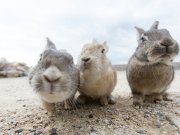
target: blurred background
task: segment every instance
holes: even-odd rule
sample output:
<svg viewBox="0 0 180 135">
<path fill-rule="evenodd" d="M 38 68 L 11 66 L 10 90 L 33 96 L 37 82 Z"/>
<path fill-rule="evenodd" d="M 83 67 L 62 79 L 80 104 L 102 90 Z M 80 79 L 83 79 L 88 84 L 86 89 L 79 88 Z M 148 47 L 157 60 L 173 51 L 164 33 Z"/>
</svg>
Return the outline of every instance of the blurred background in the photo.
<svg viewBox="0 0 180 135">
<path fill-rule="evenodd" d="M 0 57 L 4 57 L 9 61 L 25 62 L 29 66 L 33 66 L 38 62 L 40 53 L 43 51 L 46 42 L 45 38 L 48 37 L 55 43 L 58 49 L 65 49 L 72 54 L 76 63 L 78 57 L 84 44 L 95 38 L 100 42 L 106 41 L 109 46 L 109 52 L 108 54 L 113 64 L 127 64 L 128 60 L 135 50 L 137 44 L 135 26 L 143 27 L 146 31 L 151 26 L 154 21 L 159 20 L 160 22 L 159 28 L 166 28 L 170 31 L 172 36 L 180 43 L 180 19 L 179 15 L 180 11 L 180 0 L 0 0 Z M 175 60 L 176 62 L 180 62 L 180 55 Z"/>
</svg>

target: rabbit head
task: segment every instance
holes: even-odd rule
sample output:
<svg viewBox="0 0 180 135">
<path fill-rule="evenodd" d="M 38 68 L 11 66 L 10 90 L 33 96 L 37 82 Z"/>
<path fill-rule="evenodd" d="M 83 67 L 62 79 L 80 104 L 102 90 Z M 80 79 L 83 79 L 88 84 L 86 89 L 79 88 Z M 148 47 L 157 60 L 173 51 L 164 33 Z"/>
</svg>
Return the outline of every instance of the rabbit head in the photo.
<svg viewBox="0 0 180 135">
<path fill-rule="evenodd" d="M 179 51 L 179 47 L 177 43 L 172 37 L 167 29 L 158 29 L 158 26 L 159 22 L 157 21 L 155 22 L 154 22 L 150 29 L 146 31 L 141 28 L 135 27 L 137 31 L 138 46 L 134 55 L 139 63 L 145 65 L 157 63 L 159 62 L 167 64 L 171 64 L 171 63 Z"/>
<path fill-rule="evenodd" d="M 109 62 L 106 56 L 106 54 L 108 51 L 108 45 L 107 47 L 106 42 L 100 43 L 99 43 L 95 40 L 93 40 L 92 43 L 85 44 L 83 47 L 79 60 L 80 70 L 83 71 L 94 71 L 94 73 L 98 73 L 103 71 L 106 70 L 106 69 L 109 64 Z"/>
<path fill-rule="evenodd" d="M 73 63 L 73 58 L 70 54 L 65 51 L 61 51 L 57 50 L 55 44 L 53 43 L 47 38 L 47 44 L 44 51 L 43 52 L 38 63 L 35 68 L 31 71 L 29 76 L 30 82 L 33 88 L 41 97 L 44 100 L 51 103 L 64 101 L 65 100 L 73 96 L 77 89 L 78 83 L 79 74 L 78 71 Z"/>
</svg>

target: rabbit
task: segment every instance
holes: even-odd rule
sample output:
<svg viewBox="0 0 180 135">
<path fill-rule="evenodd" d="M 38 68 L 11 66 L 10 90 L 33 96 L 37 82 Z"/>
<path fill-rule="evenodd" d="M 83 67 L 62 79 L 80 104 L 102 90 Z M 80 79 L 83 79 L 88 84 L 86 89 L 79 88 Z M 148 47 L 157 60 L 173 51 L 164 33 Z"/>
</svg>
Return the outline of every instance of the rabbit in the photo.
<svg viewBox="0 0 180 135">
<path fill-rule="evenodd" d="M 54 112 L 55 110 L 55 103 L 60 102 L 64 102 L 65 108 L 69 108 L 72 101 L 77 90 L 79 86 L 80 77 L 79 74 L 79 69 L 74 65 L 73 61 L 73 57 L 67 52 L 63 50 L 57 50 L 55 45 L 48 37 L 47 39 L 47 44 L 44 51 L 43 52 L 38 63 L 32 70 L 29 74 L 29 82 L 33 89 L 39 96 L 42 101 L 44 108 L 49 112 Z"/>
<path fill-rule="evenodd" d="M 141 105 L 145 102 L 155 102 L 163 100 L 168 100 L 166 91 L 169 87 L 174 77 L 174 69 L 172 63 L 174 59 L 178 54 L 179 50 L 179 46 L 177 42 L 172 38 L 168 30 L 166 29 L 158 29 L 159 22 L 155 21 L 149 30 L 146 31 L 141 28 L 134 26 L 137 31 L 138 46 L 129 61 L 128 64 L 126 72 L 128 81 L 132 92 L 133 98 L 133 104 L 136 105 Z"/>
<path fill-rule="evenodd" d="M 78 61 L 78 63 L 80 70 L 80 88 L 79 90 L 80 94 L 78 98 L 77 97 L 77 102 L 81 104 L 85 104 L 89 99 L 92 100 L 99 100 L 101 105 L 104 106 L 109 104 L 114 104 L 115 100 L 111 94 L 116 85 L 117 81 L 117 76 L 116 72 L 111 63 L 107 57 L 106 54 L 108 51 L 108 47 L 105 42 L 103 43 L 99 43 L 95 40 L 93 40 L 93 42 L 84 45 Z"/>
</svg>

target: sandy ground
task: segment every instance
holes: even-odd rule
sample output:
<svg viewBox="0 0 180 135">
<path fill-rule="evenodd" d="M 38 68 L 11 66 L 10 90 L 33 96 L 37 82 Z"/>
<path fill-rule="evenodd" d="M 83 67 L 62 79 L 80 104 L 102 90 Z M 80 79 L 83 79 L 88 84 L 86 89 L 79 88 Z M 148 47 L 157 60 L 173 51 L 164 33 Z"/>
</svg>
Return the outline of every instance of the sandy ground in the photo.
<svg viewBox="0 0 180 135">
<path fill-rule="evenodd" d="M 65 110 L 61 105 L 57 105 L 56 114 L 52 115 L 49 114 L 42 108 L 37 96 L 32 90 L 28 83 L 28 77 L 16 78 L 10 78 L 0 79 L 0 135 L 12 135 L 16 134 L 39 135 L 39 134 L 46 135 L 52 134 L 53 135 L 98 135 L 132 135 L 140 134 L 143 135 L 180 135 L 180 83 L 180 70 L 176 70 L 175 78 L 169 90 L 170 96 L 174 101 L 163 101 L 157 104 L 148 104 L 140 108 L 132 106 L 132 100 L 129 87 L 127 83 L 126 76 L 124 71 L 118 72 L 118 84 L 113 94 L 117 97 L 117 104 L 104 107 L 97 104 L 91 104 L 80 106 L 76 106 L 76 108 L 71 110 Z"/>
</svg>

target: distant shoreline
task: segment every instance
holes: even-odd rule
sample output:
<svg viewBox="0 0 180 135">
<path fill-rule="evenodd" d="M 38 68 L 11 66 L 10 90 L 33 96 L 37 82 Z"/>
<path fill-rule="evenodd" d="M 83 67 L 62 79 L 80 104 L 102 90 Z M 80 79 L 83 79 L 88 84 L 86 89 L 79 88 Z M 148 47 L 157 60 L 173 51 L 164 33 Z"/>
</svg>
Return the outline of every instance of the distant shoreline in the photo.
<svg viewBox="0 0 180 135">
<path fill-rule="evenodd" d="M 116 70 L 121 71 L 125 71 L 127 66 L 127 64 L 116 64 L 118 65 L 113 65 Z M 174 63 L 173 64 L 173 65 L 175 69 L 176 70 L 180 70 L 180 62 L 176 62 Z"/>
</svg>

